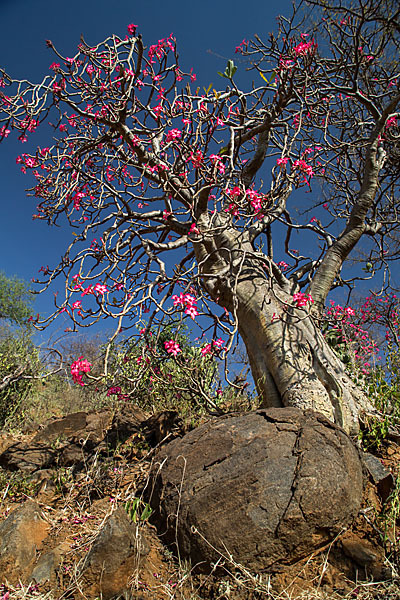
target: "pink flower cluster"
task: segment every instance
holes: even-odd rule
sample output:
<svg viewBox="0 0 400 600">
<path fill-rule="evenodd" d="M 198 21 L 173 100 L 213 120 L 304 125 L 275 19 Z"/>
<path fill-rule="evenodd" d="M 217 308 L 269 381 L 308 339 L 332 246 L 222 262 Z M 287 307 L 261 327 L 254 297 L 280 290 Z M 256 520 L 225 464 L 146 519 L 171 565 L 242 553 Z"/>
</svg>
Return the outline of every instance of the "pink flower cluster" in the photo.
<svg viewBox="0 0 400 600">
<path fill-rule="evenodd" d="M 10 130 L 6 128 L 6 126 L 5 125 L 0 128 L 0 136 L 6 138 L 7 138 L 10 133 Z"/>
<path fill-rule="evenodd" d="M 303 41 L 293 48 L 293 51 L 296 56 L 304 56 L 312 52 L 316 44 L 315 44 L 314 40 L 309 41 L 311 42 L 305 42 Z"/>
<path fill-rule="evenodd" d="M 277 165 L 285 165 L 289 162 L 289 158 L 288 157 L 284 157 L 282 158 L 278 158 L 276 162 L 277 162 Z"/>
<path fill-rule="evenodd" d="M 203 162 L 204 156 L 201 151 L 197 151 L 196 153 L 191 152 L 189 159 L 192 162 L 193 168 L 197 169 L 201 167 Z"/>
<path fill-rule="evenodd" d="M 180 354 L 181 350 L 179 344 L 179 343 L 172 340 L 170 340 L 164 342 L 165 350 L 166 348 L 167 353 L 171 354 L 176 357 L 179 352 Z"/>
<path fill-rule="evenodd" d="M 231 189 L 227 188 L 226 193 L 233 201 L 224 211 L 231 213 L 234 217 L 239 215 L 239 207 L 236 203 L 238 199 L 241 201 L 245 194 L 248 201 L 253 208 L 256 214 L 255 216 L 259 219 L 263 218 L 264 214 L 261 213 L 262 207 L 262 203 L 266 196 L 258 191 L 250 189 L 246 189 L 245 192 L 238 187 L 239 186 L 235 186 Z"/>
<path fill-rule="evenodd" d="M 396 294 L 391 294 L 380 298 L 373 296 L 367 297 L 360 310 L 362 323 L 374 323 L 381 326 L 386 329 L 385 334 L 385 339 L 391 343 L 394 341 L 398 344 L 400 324 L 400 303 Z"/>
<path fill-rule="evenodd" d="M 367 375 L 371 366 L 371 357 L 378 354 L 378 348 L 376 344 L 370 337 L 368 332 L 359 324 L 360 319 L 353 308 L 336 305 L 334 301 L 330 301 L 330 306 L 326 310 L 326 314 L 330 321 L 332 329 L 341 332 L 340 342 L 356 344 L 354 351 L 354 358 L 360 364 L 362 373 Z M 360 310 L 361 322 L 375 322 L 372 313 L 369 307 L 370 298 L 366 298 L 366 302 Z"/>
<path fill-rule="evenodd" d="M 79 385 L 83 386 L 85 385 L 82 378 L 82 374 L 90 372 L 92 365 L 85 358 L 84 360 L 82 355 L 78 360 L 74 361 L 71 365 L 71 374 L 74 382 L 79 384 Z"/>
<path fill-rule="evenodd" d="M 289 266 L 285 261 L 281 261 L 277 263 L 277 265 L 283 273 L 285 271 L 289 268 Z"/>
<path fill-rule="evenodd" d="M 243 52 L 243 48 L 247 49 L 247 46 L 249 42 L 247 40 L 243 39 L 241 43 L 237 46 L 235 48 L 235 53 L 239 53 L 242 54 Z"/>
<path fill-rule="evenodd" d="M 174 306 L 178 306 L 185 307 L 184 313 L 191 317 L 193 320 L 198 314 L 196 305 L 197 301 L 195 297 L 189 294 L 182 294 L 182 293 L 178 296 L 176 295 L 172 296 Z"/>
<path fill-rule="evenodd" d="M 136 30 L 138 26 L 132 23 L 133 24 L 128 24 L 127 29 L 129 35 L 134 36 L 136 34 Z"/>
<path fill-rule="evenodd" d="M 256 212 L 259 212 L 262 208 L 262 200 L 264 199 L 264 195 L 254 190 L 247 189 L 246 194 L 247 198 L 252 206 Z"/>
<path fill-rule="evenodd" d="M 223 175 L 225 172 L 225 166 L 222 161 L 223 161 L 223 157 L 213 154 L 211 156 L 210 154 L 210 159 L 214 165 L 216 165 L 218 169 L 218 172 Z"/>
<path fill-rule="evenodd" d="M 212 353 L 212 347 L 211 343 L 207 343 L 203 348 L 202 347 L 200 351 L 203 356 L 205 356 Z"/>
<path fill-rule="evenodd" d="M 200 349 L 200 351 L 203 356 L 203 357 L 213 353 L 213 349 L 212 351 L 213 346 L 219 348 L 221 348 L 225 342 L 220 338 L 216 339 L 218 340 L 213 340 L 213 342 L 212 343 L 208 343 Z"/>
<path fill-rule="evenodd" d="M 200 234 L 200 232 L 195 223 L 192 223 L 192 224 L 189 230 L 189 234 L 193 234 L 198 235 Z"/>
<path fill-rule="evenodd" d="M 309 166 L 304 160 L 296 160 L 293 164 L 293 169 L 298 169 L 302 171 L 307 174 L 310 178 L 313 177 L 314 173 L 313 169 L 310 164 Z"/>
<path fill-rule="evenodd" d="M 396 127 L 397 125 L 397 117 L 395 116 L 388 118 L 386 122 L 385 127 L 386 128 Z"/>
<path fill-rule="evenodd" d="M 295 302 L 296 306 L 300 308 L 300 307 L 307 306 L 308 303 L 312 304 L 314 301 L 310 294 L 307 294 L 307 295 L 302 292 L 298 292 L 293 295 L 293 301 Z"/>
<path fill-rule="evenodd" d="M 166 143 L 180 139 L 182 136 L 182 132 L 178 129 L 173 129 L 169 131 L 168 132 L 166 138 Z"/>
<path fill-rule="evenodd" d="M 175 40 L 172 33 L 168 38 L 164 38 L 158 41 L 158 43 L 150 46 L 148 53 L 151 63 L 155 63 L 155 56 L 160 61 L 166 53 L 170 50 L 174 51 L 174 44 Z"/>
<path fill-rule="evenodd" d="M 115 395 L 119 395 L 121 392 L 121 387 L 117 386 L 115 386 L 110 388 L 109 388 L 106 395 L 108 396 Z"/>
</svg>

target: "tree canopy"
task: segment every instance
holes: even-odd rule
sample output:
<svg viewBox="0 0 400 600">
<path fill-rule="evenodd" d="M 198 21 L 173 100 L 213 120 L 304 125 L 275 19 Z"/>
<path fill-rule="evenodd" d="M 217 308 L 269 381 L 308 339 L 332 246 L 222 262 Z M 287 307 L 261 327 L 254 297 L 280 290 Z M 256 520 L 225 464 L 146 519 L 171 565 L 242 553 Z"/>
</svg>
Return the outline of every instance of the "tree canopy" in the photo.
<svg viewBox="0 0 400 600">
<path fill-rule="evenodd" d="M 7 277 L 5 273 L 0 270 L 0 318 L 5 320 L 10 323 L 18 325 L 22 325 L 26 323 L 31 314 L 32 306 L 30 291 L 26 283 L 22 280 L 15 277 Z"/>
<path fill-rule="evenodd" d="M 233 60 L 229 60 L 219 86 L 196 87 L 194 73 L 182 67 L 173 35 L 147 46 L 133 23 L 124 39 L 114 35 L 92 47 L 82 40 L 74 56 L 63 56 L 47 41 L 55 56 L 52 71 L 40 84 L 14 80 L 3 70 L 0 137 L 3 141 L 14 129 L 25 142 L 38 127 L 51 128 L 53 142 L 16 158 L 23 172 L 31 172 L 36 181 L 30 192 L 38 201 L 35 217 L 56 225 L 71 225 L 73 238 L 59 265 L 41 268 L 43 290 L 58 278 L 65 282 L 63 295 L 56 296 L 56 310 L 50 318 L 36 321 L 38 326 L 45 325 L 63 311 L 71 315 L 72 327 L 87 326 L 103 318 L 116 320 L 115 333 L 154 337 L 166 321 L 192 318 L 203 331 L 202 354 L 226 356 L 238 332 L 244 340 L 258 391 L 265 405 L 314 407 L 350 430 L 356 430 L 360 410 L 367 410 L 368 403 L 350 381 L 320 332 L 320 322 L 329 292 L 340 285 L 350 291 L 359 281 L 381 273 L 384 286 L 390 281 L 390 263 L 399 257 L 398 232 L 400 77 L 397 60 L 399 45 L 399 9 L 388 0 L 386 14 L 371 0 L 331 3 L 323 0 L 310 0 L 307 5 L 317 10 L 317 26 L 296 7 L 290 18 L 279 18 L 277 32 L 240 42 L 235 51 L 249 60 L 250 75 L 240 74 Z M 353 250 L 362 241 L 365 269 L 345 269 Z M 178 357 L 181 348 L 173 337 L 164 343 L 166 353 Z"/>
</svg>

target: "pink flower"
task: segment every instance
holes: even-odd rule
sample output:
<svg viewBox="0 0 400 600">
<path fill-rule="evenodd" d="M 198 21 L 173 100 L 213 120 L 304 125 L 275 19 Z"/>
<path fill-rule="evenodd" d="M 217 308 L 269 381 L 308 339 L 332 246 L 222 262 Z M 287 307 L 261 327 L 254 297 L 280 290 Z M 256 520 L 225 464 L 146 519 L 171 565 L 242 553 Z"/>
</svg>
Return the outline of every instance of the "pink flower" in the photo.
<svg viewBox="0 0 400 600">
<path fill-rule="evenodd" d="M 244 38 L 241 43 L 235 48 L 235 53 L 243 53 L 243 46 L 246 46 L 247 48 L 248 42 Z"/>
<path fill-rule="evenodd" d="M 212 353 L 212 347 L 210 343 L 207 343 L 203 348 L 202 347 L 200 351 L 203 356 L 205 356 Z"/>
<path fill-rule="evenodd" d="M 168 131 L 167 135 L 166 140 L 167 143 L 181 138 L 182 134 L 182 132 L 178 129 L 173 129 L 169 131 Z"/>
<path fill-rule="evenodd" d="M 72 306 L 72 310 L 76 310 L 74 309 L 78 308 L 80 309 L 82 307 L 82 303 L 81 301 L 77 301 L 75 302 L 74 302 Z"/>
<path fill-rule="evenodd" d="M 314 172 L 311 166 L 307 164 L 304 160 L 296 160 L 293 164 L 293 168 L 295 169 L 297 168 L 306 173 L 310 178 L 314 176 Z"/>
<path fill-rule="evenodd" d="M 282 271 L 286 271 L 289 266 L 285 261 L 281 261 L 277 263 L 277 265 L 280 269 Z"/>
<path fill-rule="evenodd" d="M 200 150 L 195 153 L 195 154 L 192 152 L 189 159 L 192 163 L 194 168 L 200 168 L 204 157 Z"/>
<path fill-rule="evenodd" d="M 385 128 L 389 128 L 395 126 L 397 126 L 397 119 L 394 115 L 393 117 L 388 118 L 385 125 Z"/>
<path fill-rule="evenodd" d="M 82 355 L 78 360 L 74 361 L 71 365 L 71 374 L 74 382 L 80 384 L 78 385 L 84 386 L 84 383 L 82 379 L 82 373 L 86 373 L 90 372 L 92 365 L 85 358 L 84 360 Z"/>
<path fill-rule="evenodd" d="M 117 395 L 121 393 L 121 389 L 119 386 L 115 386 L 110 388 L 109 388 L 106 395 L 109 396 L 113 395 Z"/>
<path fill-rule="evenodd" d="M 157 119 L 160 117 L 160 112 L 161 114 L 164 110 L 162 106 L 163 105 L 158 105 L 154 107 L 153 106 L 152 111 L 155 115 Z"/>
<path fill-rule="evenodd" d="M 235 186 L 232 190 L 228 189 L 227 192 L 227 193 L 231 198 L 235 199 L 240 196 L 241 196 L 242 192 L 238 186 Z"/>
<path fill-rule="evenodd" d="M 107 286 L 103 284 L 97 283 L 94 287 L 94 291 L 99 294 L 103 295 L 108 292 Z"/>
<path fill-rule="evenodd" d="M 294 52 L 296 56 L 304 56 L 312 51 L 312 50 L 315 45 L 315 44 L 314 40 L 311 41 L 307 43 L 306 42 L 302 42 L 295 47 L 293 49 L 293 53 Z"/>
<path fill-rule="evenodd" d="M 289 159 L 288 157 L 284 157 L 282 158 L 278 158 L 277 161 L 277 165 L 286 165 L 288 163 Z"/>
<path fill-rule="evenodd" d="M 225 209 L 225 212 L 229 212 L 230 213 L 234 216 L 238 216 L 239 214 L 239 210 L 236 204 L 230 203 L 232 204 L 229 204 L 228 208 Z"/>
<path fill-rule="evenodd" d="M 88 287 L 83 289 L 81 296 L 82 297 L 89 294 L 89 295 L 94 293 L 92 284 L 91 286 L 90 284 Z"/>
<path fill-rule="evenodd" d="M 312 295 L 307 295 L 302 292 L 298 292 L 293 295 L 293 299 L 296 304 L 297 307 L 301 307 L 305 306 L 309 303 L 314 303 L 314 301 L 311 296 Z"/>
<path fill-rule="evenodd" d="M 183 306 L 191 306 L 195 305 L 197 301 L 195 297 L 189 294 L 182 294 L 182 292 L 179 296 L 175 295 L 172 296 L 174 306 L 182 305 Z"/>
<path fill-rule="evenodd" d="M 5 126 L 4 126 L 0 128 L 0 136 L 6 138 L 7 138 L 10 133 L 10 130 L 5 128 L 7 127 Z"/>
<path fill-rule="evenodd" d="M 191 228 L 190 226 L 189 234 L 193 234 L 198 235 L 200 234 L 200 232 L 195 223 L 192 223 Z"/>
<path fill-rule="evenodd" d="M 199 314 L 196 307 L 193 305 L 191 305 L 186 308 L 184 312 L 194 320 L 197 315 Z"/>
<path fill-rule="evenodd" d="M 181 350 L 178 343 L 172 340 L 168 341 L 164 342 L 165 350 L 166 348 L 167 353 L 171 354 L 176 357 L 179 352 L 180 354 Z"/>
<path fill-rule="evenodd" d="M 258 192 L 254 190 L 247 189 L 246 192 L 247 199 L 249 200 L 251 205 L 257 212 L 261 210 L 262 206 L 262 201 L 264 197 L 263 195 Z"/>
<path fill-rule="evenodd" d="M 132 23 L 133 24 L 129 24 L 127 27 L 128 34 L 134 36 L 136 34 L 136 30 L 138 26 Z"/>
</svg>

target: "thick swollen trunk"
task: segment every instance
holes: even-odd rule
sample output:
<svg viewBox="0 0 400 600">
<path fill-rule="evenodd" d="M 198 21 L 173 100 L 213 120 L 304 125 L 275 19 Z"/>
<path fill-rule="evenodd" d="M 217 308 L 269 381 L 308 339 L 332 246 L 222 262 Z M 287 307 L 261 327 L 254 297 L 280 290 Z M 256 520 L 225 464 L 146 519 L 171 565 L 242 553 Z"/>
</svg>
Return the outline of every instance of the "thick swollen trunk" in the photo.
<svg viewBox="0 0 400 600">
<path fill-rule="evenodd" d="M 246 346 L 254 380 L 262 401 L 262 406 L 293 406 L 303 409 L 309 408 L 322 413 L 350 433 L 357 433 L 359 428 L 359 418 L 362 413 L 371 410 L 368 399 L 352 381 L 345 371 L 343 364 L 330 348 L 311 318 L 305 311 L 281 305 L 280 311 L 270 314 L 270 310 L 262 309 L 262 305 L 255 294 L 250 302 L 239 303 L 237 312 L 240 333 Z M 267 304 L 268 307 L 277 303 L 275 298 Z"/>
<path fill-rule="evenodd" d="M 202 274 L 204 285 L 215 301 L 224 306 L 237 318 L 239 332 L 246 346 L 254 380 L 264 407 L 294 406 L 303 409 L 312 409 L 322 413 L 350 433 L 358 433 L 360 414 L 373 410 L 367 398 L 347 375 L 343 364 L 328 345 L 308 310 L 294 307 L 288 281 L 267 269 L 255 254 L 252 246 L 234 233 L 225 230 L 220 239 L 213 238 L 209 244 L 194 245 Z"/>
</svg>

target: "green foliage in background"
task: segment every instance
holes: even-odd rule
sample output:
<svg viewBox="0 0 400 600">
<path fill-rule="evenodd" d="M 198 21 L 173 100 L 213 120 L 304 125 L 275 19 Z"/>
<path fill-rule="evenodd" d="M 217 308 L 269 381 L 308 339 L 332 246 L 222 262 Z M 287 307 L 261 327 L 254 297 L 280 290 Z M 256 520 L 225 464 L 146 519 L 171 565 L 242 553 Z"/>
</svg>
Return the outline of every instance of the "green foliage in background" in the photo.
<svg viewBox="0 0 400 600">
<path fill-rule="evenodd" d="M 22 404 L 32 390 L 35 384 L 35 378 L 40 376 L 43 371 L 43 366 L 40 360 L 39 354 L 39 350 L 32 341 L 30 330 L 24 329 L 13 331 L 5 329 L 1 332 L 0 339 L 0 426 L 3 426 L 7 420 L 18 415 L 19 420 L 24 418 L 23 411 L 20 410 Z"/>
<path fill-rule="evenodd" d="M 366 421 L 364 429 L 361 431 L 360 436 L 364 447 L 370 450 L 379 449 L 384 441 L 388 436 L 390 431 L 400 427 L 400 349 L 389 344 L 384 351 L 382 364 L 373 369 L 364 382 L 365 390 L 379 412 L 379 415 L 369 417 Z"/>
<path fill-rule="evenodd" d="M 10 278 L 6 276 L 4 272 L 0 271 L 0 318 L 17 325 L 22 325 L 27 322 L 32 310 L 32 302 L 29 289 L 26 283 L 22 280 L 15 277 Z"/>
</svg>

